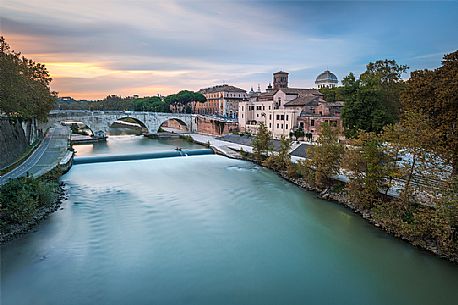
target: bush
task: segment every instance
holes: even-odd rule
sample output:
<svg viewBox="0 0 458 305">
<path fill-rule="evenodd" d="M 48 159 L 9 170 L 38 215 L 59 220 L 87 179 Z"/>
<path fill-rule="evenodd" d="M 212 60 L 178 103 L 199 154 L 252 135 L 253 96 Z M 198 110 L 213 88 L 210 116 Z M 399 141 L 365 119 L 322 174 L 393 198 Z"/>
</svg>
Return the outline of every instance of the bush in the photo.
<svg viewBox="0 0 458 305">
<path fill-rule="evenodd" d="M 290 178 L 298 178 L 299 176 L 297 165 L 291 162 L 287 165 L 287 173 Z"/>
<path fill-rule="evenodd" d="M 52 205 L 57 199 L 57 190 L 58 184 L 55 182 L 23 177 L 24 178 L 13 179 L 0 187 L 0 217 L 3 223 L 24 223 L 31 220 L 39 207 Z"/>
</svg>

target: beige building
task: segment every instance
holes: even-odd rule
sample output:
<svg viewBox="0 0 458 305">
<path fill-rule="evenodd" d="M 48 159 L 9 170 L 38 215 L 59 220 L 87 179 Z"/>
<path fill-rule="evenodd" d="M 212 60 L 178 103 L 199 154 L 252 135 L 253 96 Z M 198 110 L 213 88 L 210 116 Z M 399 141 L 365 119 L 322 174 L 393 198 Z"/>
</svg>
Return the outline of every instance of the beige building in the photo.
<svg viewBox="0 0 458 305">
<path fill-rule="evenodd" d="M 239 102 L 247 99 L 247 95 L 246 90 L 225 84 L 199 90 L 199 93 L 203 94 L 206 97 L 207 101 L 203 103 L 198 102 L 194 104 L 194 113 L 212 115 L 223 116 L 221 117 L 238 118 Z"/>
<path fill-rule="evenodd" d="M 239 103 L 239 125 L 240 131 L 256 134 L 261 123 L 264 123 L 272 134 L 273 138 L 279 139 L 282 135 L 286 137 L 297 128 L 301 128 L 306 132 L 312 133 L 314 139 L 317 137 L 317 128 L 322 122 L 326 121 L 337 126 L 341 127 L 340 115 L 340 111 L 343 106 L 343 102 L 329 103 L 324 100 L 323 94 L 317 89 L 288 88 L 288 73 L 281 71 L 273 74 L 273 86 L 269 84 L 267 88 L 266 92 L 256 92 L 250 91 L 248 101 L 243 101 Z"/>
</svg>

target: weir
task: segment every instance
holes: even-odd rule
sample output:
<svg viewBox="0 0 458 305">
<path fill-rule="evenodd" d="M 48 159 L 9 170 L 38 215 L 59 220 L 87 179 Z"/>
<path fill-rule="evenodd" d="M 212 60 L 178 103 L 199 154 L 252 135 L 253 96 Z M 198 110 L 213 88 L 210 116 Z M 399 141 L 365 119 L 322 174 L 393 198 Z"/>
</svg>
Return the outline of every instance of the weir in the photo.
<svg viewBox="0 0 458 305">
<path fill-rule="evenodd" d="M 81 164 L 96 163 L 106 162 L 125 161 L 131 161 L 148 159 L 152 159 L 174 157 L 183 157 L 190 156 L 207 155 L 214 154 L 212 149 L 185 149 L 181 150 L 165 151 L 146 153 L 139 154 L 121 155 L 111 155 L 93 156 L 89 156 L 75 157 L 73 161 L 73 165 Z"/>
</svg>

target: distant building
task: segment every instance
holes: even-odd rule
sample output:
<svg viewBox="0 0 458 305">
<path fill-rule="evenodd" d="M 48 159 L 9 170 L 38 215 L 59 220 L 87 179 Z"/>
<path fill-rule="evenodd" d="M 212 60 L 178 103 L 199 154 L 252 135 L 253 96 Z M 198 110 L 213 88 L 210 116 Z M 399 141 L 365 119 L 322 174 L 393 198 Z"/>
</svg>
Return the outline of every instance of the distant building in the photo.
<svg viewBox="0 0 458 305">
<path fill-rule="evenodd" d="M 340 118 L 340 113 L 343 106 L 343 102 L 338 102 L 330 103 L 324 100 L 323 94 L 316 89 L 288 88 L 288 73 L 281 71 L 273 74 L 273 87 L 270 83 L 265 92 L 259 92 L 249 91 L 249 101 L 243 101 L 239 103 L 239 116 L 238 118 L 240 131 L 245 131 L 256 134 L 260 124 L 263 122 L 272 134 L 273 138 L 278 139 L 282 136 L 289 137 L 289 134 L 298 128 L 302 128 L 306 132 L 312 133 L 314 140 L 319 136 L 318 128 L 324 121 L 342 129 L 342 124 Z"/>
<path fill-rule="evenodd" d="M 62 96 L 64 97 L 59 97 L 58 100 L 58 102 L 71 102 L 75 101 L 72 97 L 68 96 Z"/>
<path fill-rule="evenodd" d="M 212 87 L 199 90 L 198 92 L 202 94 L 206 97 L 207 101 L 202 103 L 200 102 L 193 103 L 193 113 L 212 115 L 234 118 L 238 117 L 239 102 L 246 100 L 248 96 L 246 90 L 225 84 L 223 85 L 219 85 Z"/>
<path fill-rule="evenodd" d="M 316 84 L 318 89 L 325 88 L 333 88 L 338 84 L 338 80 L 335 74 L 334 74 L 328 70 L 327 70 L 317 76 L 315 83 Z"/>
</svg>

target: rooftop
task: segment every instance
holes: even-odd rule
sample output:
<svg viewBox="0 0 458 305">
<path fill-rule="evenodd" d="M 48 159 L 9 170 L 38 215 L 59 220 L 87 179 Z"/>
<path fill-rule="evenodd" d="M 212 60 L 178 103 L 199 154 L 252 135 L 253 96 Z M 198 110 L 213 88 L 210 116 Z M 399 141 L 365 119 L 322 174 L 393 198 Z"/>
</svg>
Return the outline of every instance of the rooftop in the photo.
<svg viewBox="0 0 458 305">
<path fill-rule="evenodd" d="M 317 76 L 315 83 L 317 84 L 322 83 L 338 83 L 338 80 L 335 74 L 334 74 L 328 70 L 327 70 Z"/>
<path fill-rule="evenodd" d="M 205 94 L 206 93 L 227 92 L 235 92 L 246 93 L 246 90 L 229 85 L 225 84 L 221 85 L 215 85 L 217 86 L 201 89 L 200 88 L 199 93 Z"/>
</svg>

